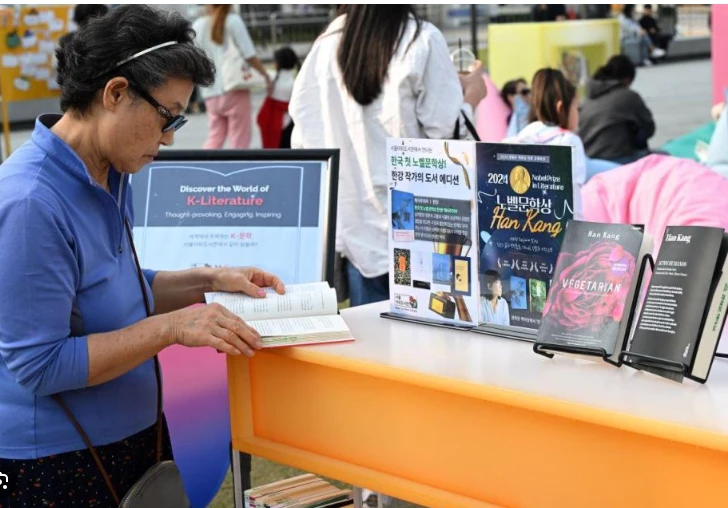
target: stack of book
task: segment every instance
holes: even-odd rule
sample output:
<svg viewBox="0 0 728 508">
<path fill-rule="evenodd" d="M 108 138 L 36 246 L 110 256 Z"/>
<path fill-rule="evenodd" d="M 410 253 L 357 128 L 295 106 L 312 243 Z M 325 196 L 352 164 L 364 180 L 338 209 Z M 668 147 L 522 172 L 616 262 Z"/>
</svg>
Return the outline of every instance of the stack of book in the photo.
<svg viewBox="0 0 728 508">
<path fill-rule="evenodd" d="M 299 476 L 250 489 L 244 492 L 244 507 L 249 508 L 337 508 L 354 506 L 353 495 L 352 491 L 339 489 L 330 483 L 312 474 L 304 474 Z"/>
</svg>

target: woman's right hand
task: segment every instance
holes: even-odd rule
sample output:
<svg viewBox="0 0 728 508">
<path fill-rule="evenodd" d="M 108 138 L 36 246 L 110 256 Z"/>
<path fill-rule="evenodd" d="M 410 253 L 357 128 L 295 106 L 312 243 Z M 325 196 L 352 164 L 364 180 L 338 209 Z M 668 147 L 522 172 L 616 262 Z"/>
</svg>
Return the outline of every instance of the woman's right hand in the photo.
<svg viewBox="0 0 728 508">
<path fill-rule="evenodd" d="M 233 355 L 244 354 L 252 358 L 255 350 L 263 346 L 258 332 L 248 325 L 240 318 L 219 304 L 213 304 L 189 307 L 168 314 L 170 333 L 173 343 L 188 347 L 212 347 L 221 352 Z"/>
<path fill-rule="evenodd" d="M 464 76 L 460 76 L 461 83 L 465 102 L 469 104 L 475 109 L 480 102 L 487 96 L 487 90 L 482 72 L 482 62 L 476 61 L 474 65 L 471 68 L 471 72 Z"/>
</svg>

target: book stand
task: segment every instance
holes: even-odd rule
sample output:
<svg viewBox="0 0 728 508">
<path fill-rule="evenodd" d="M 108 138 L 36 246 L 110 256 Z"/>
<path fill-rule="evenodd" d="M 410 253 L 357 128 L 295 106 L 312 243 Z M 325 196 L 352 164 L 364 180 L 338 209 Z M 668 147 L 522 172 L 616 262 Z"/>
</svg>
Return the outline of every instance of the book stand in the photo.
<svg viewBox="0 0 728 508">
<path fill-rule="evenodd" d="M 600 357 L 606 362 L 618 367 L 623 363 L 624 352 L 620 354 L 618 361 L 611 360 L 609 353 L 603 348 L 579 346 L 571 346 L 560 344 L 541 342 L 534 344 L 533 351 L 538 354 L 552 359 L 555 355 L 550 351 L 570 354 Z M 643 283 L 648 262 L 651 270 L 654 270 L 654 259 L 650 254 L 646 254 L 642 259 L 638 275 L 634 297 L 629 312 L 626 330 L 628 335 L 631 335 L 631 331 L 637 310 L 637 304 L 639 300 L 639 296 Z"/>
<path fill-rule="evenodd" d="M 379 317 L 400 321 L 421 324 L 443 328 L 470 331 L 475 327 L 475 323 L 471 325 L 458 322 L 446 322 L 421 318 L 416 318 L 390 312 L 382 312 Z"/>
</svg>

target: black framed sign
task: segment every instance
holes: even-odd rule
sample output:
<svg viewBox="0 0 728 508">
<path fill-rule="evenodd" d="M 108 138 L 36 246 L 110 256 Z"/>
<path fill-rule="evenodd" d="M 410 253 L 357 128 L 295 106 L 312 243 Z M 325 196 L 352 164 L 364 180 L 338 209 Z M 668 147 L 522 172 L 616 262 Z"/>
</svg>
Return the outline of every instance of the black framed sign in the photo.
<svg viewBox="0 0 728 508">
<path fill-rule="evenodd" d="M 287 284 L 327 281 L 333 286 L 334 251 L 339 150 L 162 150 L 157 159 L 131 178 L 135 213 L 134 235 L 142 267 L 159 270 L 179 270 L 199 266 L 256 266 L 276 274 Z"/>
</svg>

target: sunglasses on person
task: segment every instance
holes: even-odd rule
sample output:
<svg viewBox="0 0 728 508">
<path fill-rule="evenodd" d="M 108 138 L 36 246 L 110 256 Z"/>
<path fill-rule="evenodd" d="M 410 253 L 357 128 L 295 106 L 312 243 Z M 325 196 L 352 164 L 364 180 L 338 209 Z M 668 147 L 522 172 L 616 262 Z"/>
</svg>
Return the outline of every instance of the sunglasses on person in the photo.
<svg viewBox="0 0 728 508">
<path fill-rule="evenodd" d="M 188 120 L 182 115 L 172 115 L 168 108 L 165 107 L 160 104 L 148 93 L 139 87 L 130 83 L 131 88 L 141 97 L 154 107 L 160 116 L 166 120 L 166 122 L 162 128 L 162 132 L 165 133 L 171 131 L 178 131 Z"/>
<path fill-rule="evenodd" d="M 530 90 L 529 88 L 525 88 L 518 92 L 518 93 L 523 96 L 527 96 L 530 94 Z"/>
</svg>

